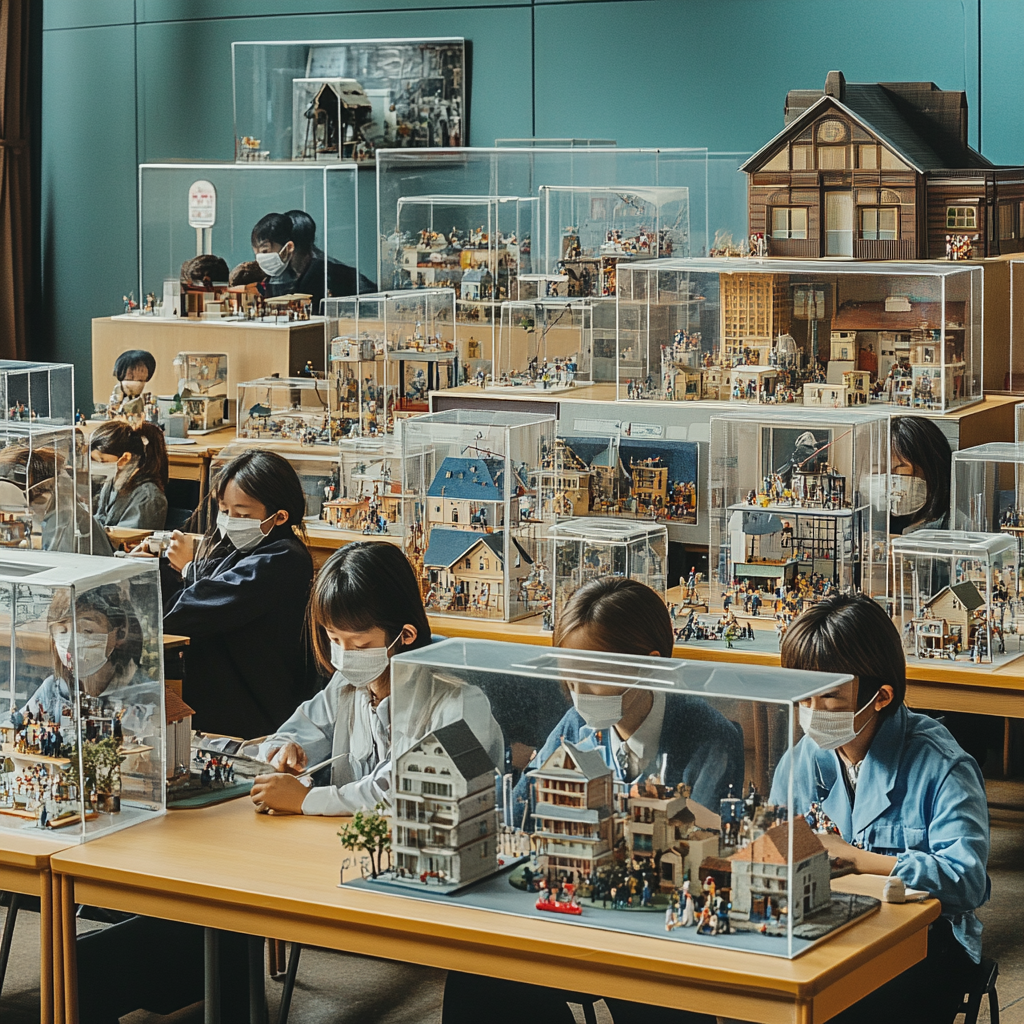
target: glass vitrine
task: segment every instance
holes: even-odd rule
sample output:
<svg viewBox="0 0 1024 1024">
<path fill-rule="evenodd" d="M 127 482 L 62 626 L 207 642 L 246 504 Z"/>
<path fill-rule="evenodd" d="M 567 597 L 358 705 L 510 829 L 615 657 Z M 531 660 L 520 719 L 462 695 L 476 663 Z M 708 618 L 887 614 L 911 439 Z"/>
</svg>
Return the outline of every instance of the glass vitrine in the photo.
<svg viewBox="0 0 1024 1024">
<path fill-rule="evenodd" d="M 987 533 L 958 530 L 919 530 L 891 539 L 893 587 L 890 614 L 901 632 L 907 660 L 938 660 L 977 665 L 1001 664 L 1020 654 L 1017 609 L 1019 605 L 1018 540 L 1008 532 Z"/>
<path fill-rule="evenodd" d="M 238 384 L 237 412 L 237 437 L 268 441 L 286 441 L 308 445 L 332 443 L 330 396 L 332 391 L 328 382 L 311 377 L 267 377 Z"/>
<path fill-rule="evenodd" d="M 554 417 L 514 412 L 482 412 L 455 410 L 411 418 L 402 424 L 403 461 L 404 549 L 418 577 L 427 609 L 436 614 L 511 620 L 546 611 L 551 601 L 550 558 L 547 548 L 547 530 L 553 514 L 549 475 L 542 472 L 545 455 L 554 445 Z"/>
<path fill-rule="evenodd" d="M 793 261 L 718 258 L 630 262 L 619 267 L 617 297 L 618 398 L 681 401 L 709 398 L 763 405 L 800 404 L 838 408 L 871 404 L 944 412 L 982 399 L 981 268 L 963 265 Z"/>
<path fill-rule="evenodd" d="M 454 638 L 393 659 L 392 666 L 393 741 L 389 855 L 376 863 L 349 857 L 341 883 L 434 902 L 440 914 L 450 904 L 655 938 L 670 946 L 681 941 L 790 958 L 879 905 L 875 899 L 832 892 L 827 850 L 813 828 L 813 807 L 794 802 L 793 749 L 801 741 L 796 704 L 851 679 L 847 676 L 571 650 L 542 650 L 526 645 Z M 612 720 L 627 706 L 648 706 L 661 722 L 659 739 L 647 738 L 641 753 L 615 740 L 619 733 L 597 723 Z M 715 749 L 714 767 L 693 751 Z"/>
<path fill-rule="evenodd" d="M 506 391 L 522 388 L 549 392 L 566 390 L 592 383 L 593 345 L 593 307 L 587 300 L 553 299 L 507 301 L 501 304 L 499 334 L 494 367 L 486 387 Z"/>
<path fill-rule="evenodd" d="M 0 559 L 0 613 L 8 623 L 0 649 L 8 703 L 0 717 L 0 829 L 81 842 L 155 817 L 165 807 L 165 731 L 162 618 L 159 576 L 155 562 L 125 561 L 55 552 L 38 553 L 7 550 Z"/>
</svg>

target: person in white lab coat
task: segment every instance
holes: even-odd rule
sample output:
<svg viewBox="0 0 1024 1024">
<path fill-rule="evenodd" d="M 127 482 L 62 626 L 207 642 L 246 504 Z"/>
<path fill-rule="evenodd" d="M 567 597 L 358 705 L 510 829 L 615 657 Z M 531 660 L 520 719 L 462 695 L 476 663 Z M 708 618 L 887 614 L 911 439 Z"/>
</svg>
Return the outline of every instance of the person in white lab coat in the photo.
<svg viewBox="0 0 1024 1024">
<path fill-rule="evenodd" d="M 401 708 L 392 709 L 390 659 L 396 654 L 430 645 L 430 629 L 412 568 L 398 546 L 382 542 L 360 542 L 342 547 L 327 561 L 315 581 L 309 604 L 308 622 L 318 662 L 333 675 L 325 690 L 301 704 L 283 725 L 259 745 L 259 756 L 278 770 L 257 778 L 250 795 L 258 811 L 342 816 L 389 802 L 393 718 L 403 744 L 417 742 L 435 729 L 464 719 L 498 767 L 504 763 L 504 739 L 485 695 L 477 686 L 448 682 L 427 672 L 403 691 Z M 314 775 L 311 788 L 295 775 L 332 758 L 336 759 Z"/>
</svg>

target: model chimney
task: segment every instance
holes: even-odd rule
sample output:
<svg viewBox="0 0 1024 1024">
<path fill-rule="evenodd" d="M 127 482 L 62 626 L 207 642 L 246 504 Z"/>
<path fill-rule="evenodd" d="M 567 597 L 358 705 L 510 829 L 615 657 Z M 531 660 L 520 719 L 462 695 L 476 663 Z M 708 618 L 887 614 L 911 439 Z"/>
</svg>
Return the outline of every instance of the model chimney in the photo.
<svg viewBox="0 0 1024 1024">
<path fill-rule="evenodd" d="M 840 71 L 830 71 L 826 77 L 824 91 L 825 95 L 832 97 L 841 102 L 845 102 L 845 90 L 846 84 L 844 74 Z"/>
</svg>

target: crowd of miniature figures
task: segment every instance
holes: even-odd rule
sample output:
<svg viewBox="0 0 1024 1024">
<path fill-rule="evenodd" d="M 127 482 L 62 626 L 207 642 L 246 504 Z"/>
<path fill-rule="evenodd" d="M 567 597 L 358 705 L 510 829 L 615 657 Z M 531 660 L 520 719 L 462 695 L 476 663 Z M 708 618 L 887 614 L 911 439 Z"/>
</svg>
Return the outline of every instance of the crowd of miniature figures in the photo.
<svg viewBox="0 0 1024 1024">
<path fill-rule="evenodd" d="M 945 252 L 947 260 L 960 261 L 970 259 L 972 254 L 973 242 L 970 236 L 963 234 L 945 235 Z"/>
<path fill-rule="evenodd" d="M 204 788 L 217 785 L 229 785 L 235 781 L 235 771 L 234 764 L 223 755 L 205 755 L 203 751 L 197 750 L 193 757 L 191 770 L 198 773 L 200 785 Z"/>
<path fill-rule="evenodd" d="M 557 359 L 539 364 L 537 357 L 533 357 L 524 371 L 503 372 L 498 378 L 486 376 L 481 372 L 476 379 L 480 387 L 530 387 L 542 390 L 567 388 L 575 386 L 575 380 L 578 368 L 575 358 Z"/>
</svg>

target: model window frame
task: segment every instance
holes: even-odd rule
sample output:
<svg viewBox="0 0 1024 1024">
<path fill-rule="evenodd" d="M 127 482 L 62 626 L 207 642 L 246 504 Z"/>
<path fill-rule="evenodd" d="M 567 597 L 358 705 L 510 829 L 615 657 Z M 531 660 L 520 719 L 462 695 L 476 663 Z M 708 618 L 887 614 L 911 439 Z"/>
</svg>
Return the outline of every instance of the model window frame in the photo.
<svg viewBox="0 0 1024 1024">
<path fill-rule="evenodd" d="M 808 236 L 808 208 L 804 206 L 778 206 L 771 208 L 771 238 L 782 240 L 806 240 Z M 785 213 L 786 226 L 783 233 L 776 227 L 776 214 Z M 803 220 L 802 233 L 795 233 L 801 229 L 793 227 L 793 217 L 794 213 L 802 214 Z"/>
</svg>

